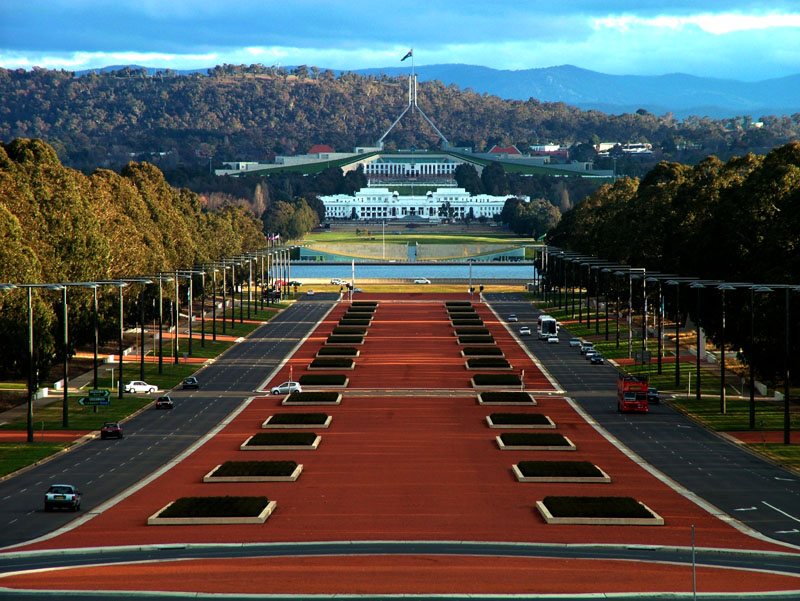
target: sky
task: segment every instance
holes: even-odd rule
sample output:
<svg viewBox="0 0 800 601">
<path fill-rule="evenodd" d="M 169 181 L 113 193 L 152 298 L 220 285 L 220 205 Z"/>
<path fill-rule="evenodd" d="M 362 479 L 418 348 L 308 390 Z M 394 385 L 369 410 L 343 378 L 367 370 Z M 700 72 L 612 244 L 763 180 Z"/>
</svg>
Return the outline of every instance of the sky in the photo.
<svg viewBox="0 0 800 601">
<path fill-rule="evenodd" d="M 675 73 L 754 81 L 800 73 L 800 1 L 696 0 L 422 0 L 280 0 L 13 0 L 0 0 L 0 67 L 78 70 L 124 64 L 180 69 L 206 68 L 221 64 L 305 65 L 336 69 L 400 66 L 400 59 L 413 47 L 416 65 L 459 63 L 513 70 L 548 67 L 567 64 L 615 75 L 655 75 Z"/>
</svg>

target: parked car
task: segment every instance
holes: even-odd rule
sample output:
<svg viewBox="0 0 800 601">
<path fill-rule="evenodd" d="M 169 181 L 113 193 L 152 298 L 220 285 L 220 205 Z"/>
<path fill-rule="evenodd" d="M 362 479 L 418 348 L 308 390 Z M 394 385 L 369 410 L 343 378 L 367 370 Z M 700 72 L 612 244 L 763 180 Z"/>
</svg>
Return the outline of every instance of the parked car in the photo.
<svg viewBox="0 0 800 601">
<path fill-rule="evenodd" d="M 429 279 L 425 278 L 418 278 L 414 280 L 415 285 L 416 284 L 431 284 L 431 282 Z"/>
<path fill-rule="evenodd" d="M 155 404 L 155 409 L 173 409 L 173 402 L 170 396 L 161 396 L 156 399 Z"/>
<path fill-rule="evenodd" d="M 590 356 L 590 363 L 593 364 L 605 364 L 604 357 L 598 353 L 596 353 Z"/>
<path fill-rule="evenodd" d="M 518 317 L 514 314 L 510 314 L 507 319 L 507 322 L 518 322 Z"/>
<path fill-rule="evenodd" d="M 44 510 L 47 511 L 58 508 L 66 508 L 77 512 L 80 508 L 82 494 L 72 485 L 68 484 L 52 484 L 44 496 Z"/>
<path fill-rule="evenodd" d="M 572 347 L 580 347 L 582 343 L 582 341 L 578 338 L 571 338 L 569 341 L 569 346 Z"/>
<path fill-rule="evenodd" d="M 199 383 L 196 377 L 188 377 L 183 380 L 182 385 L 182 389 L 199 389 Z"/>
<path fill-rule="evenodd" d="M 585 354 L 589 351 L 594 349 L 594 346 L 592 342 L 582 342 L 579 348 L 581 354 Z"/>
<path fill-rule="evenodd" d="M 337 278 L 333 278 L 329 281 L 331 285 L 345 285 L 347 282 L 344 280 Z"/>
<path fill-rule="evenodd" d="M 660 404 L 660 396 L 658 390 L 655 388 L 651 387 L 648 388 L 647 397 L 648 403 Z"/>
<path fill-rule="evenodd" d="M 559 337 L 555 335 L 550 335 L 552 336 L 548 336 L 547 341 L 548 344 L 555 344 L 559 343 Z"/>
<path fill-rule="evenodd" d="M 130 381 L 124 385 L 124 392 L 129 393 L 153 393 L 157 392 L 158 388 L 157 386 L 148 384 L 144 381 Z"/>
<path fill-rule="evenodd" d="M 105 422 L 100 431 L 100 435 L 101 439 L 114 438 L 120 439 L 124 438 L 123 429 L 121 425 L 117 422 Z"/>
<path fill-rule="evenodd" d="M 530 336 L 531 335 L 531 331 L 529 327 L 528 326 L 524 326 L 520 328 L 519 333 L 521 335 L 526 335 Z"/>
<path fill-rule="evenodd" d="M 271 394 L 275 395 L 284 394 L 289 394 L 293 392 L 302 392 L 302 389 L 299 383 L 294 381 L 288 381 L 280 384 L 277 386 L 271 388 Z"/>
</svg>

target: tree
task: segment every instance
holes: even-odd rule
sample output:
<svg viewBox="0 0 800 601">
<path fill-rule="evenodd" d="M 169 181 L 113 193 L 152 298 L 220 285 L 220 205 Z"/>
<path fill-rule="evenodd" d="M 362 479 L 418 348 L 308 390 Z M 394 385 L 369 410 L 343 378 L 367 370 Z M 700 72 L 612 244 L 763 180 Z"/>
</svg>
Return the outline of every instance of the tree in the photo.
<svg viewBox="0 0 800 601">
<path fill-rule="evenodd" d="M 501 196 L 509 193 L 509 185 L 503 168 L 501 164 L 493 161 L 483 168 L 481 175 L 481 181 L 485 193 L 490 195 Z"/>
</svg>

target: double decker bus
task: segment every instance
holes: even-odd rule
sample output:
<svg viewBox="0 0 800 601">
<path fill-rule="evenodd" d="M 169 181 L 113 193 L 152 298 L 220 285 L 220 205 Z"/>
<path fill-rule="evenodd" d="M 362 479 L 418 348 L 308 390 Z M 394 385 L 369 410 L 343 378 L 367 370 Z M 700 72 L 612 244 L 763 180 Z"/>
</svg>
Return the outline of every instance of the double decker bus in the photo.
<svg viewBox="0 0 800 601">
<path fill-rule="evenodd" d="M 648 380 L 646 376 L 637 378 L 619 373 L 617 385 L 617 408 L 619 412 L 648 412 Z"/>
</svg>

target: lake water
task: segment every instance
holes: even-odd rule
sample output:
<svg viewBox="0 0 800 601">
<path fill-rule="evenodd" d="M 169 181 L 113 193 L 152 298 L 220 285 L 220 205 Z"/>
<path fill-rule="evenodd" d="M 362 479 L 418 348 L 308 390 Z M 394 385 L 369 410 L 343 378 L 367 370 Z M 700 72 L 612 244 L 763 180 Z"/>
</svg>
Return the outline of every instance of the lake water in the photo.
<svg viewBox="0 0 800 601">
<path fill-rule="evenodd" d="M 470 266 L 466 264 L 440 263 L 412 264 L 375 264 L 355 263 L 355 279 L 402 279 L 425 278 L 434 279 L 447 278 L 468 279 L 470 274 Z M 533 280 L 536 270 L 532 263 L 511 263 L 500 264 L 472 263 L 472 278 L 474 282 L 495 280 L 518 279 Z M 351 276 L 351 264 L 329 264 L 293 262 L 291 266 L 291 278 L 301 280 L 305 278 L 337 278 L 349 280 Z"/>
</svg>

